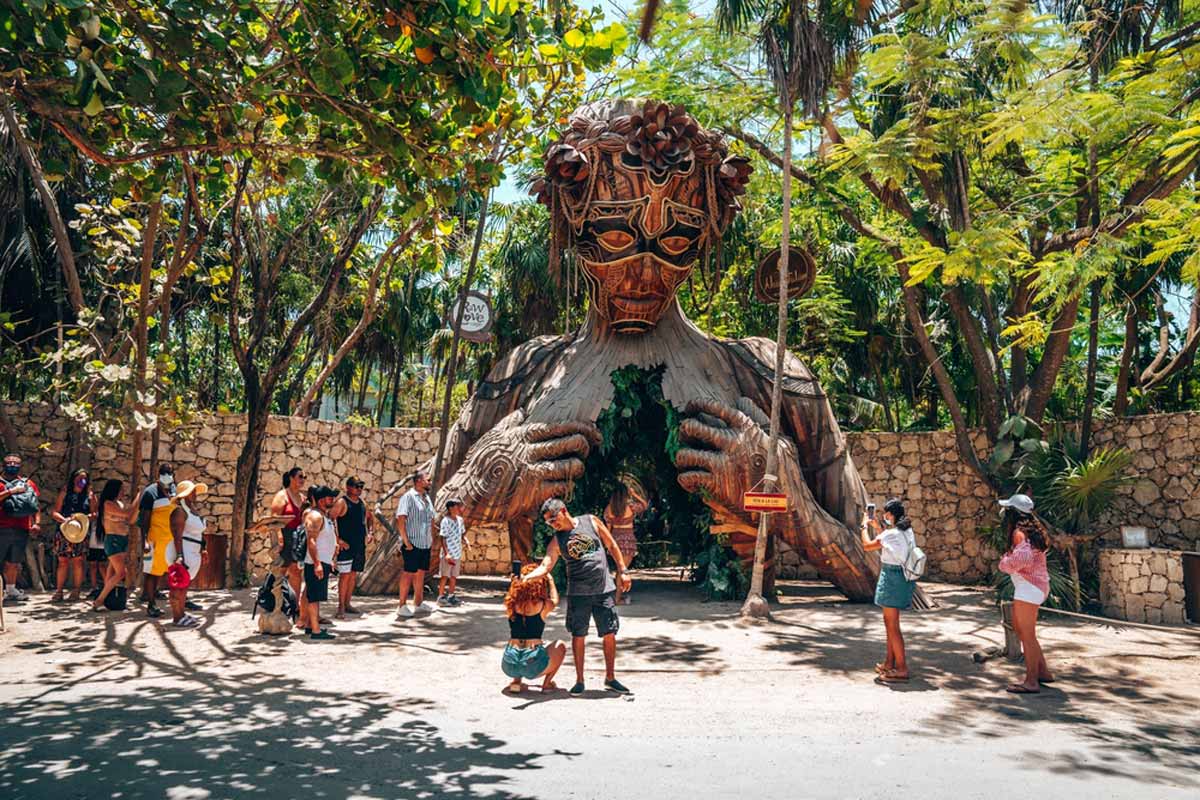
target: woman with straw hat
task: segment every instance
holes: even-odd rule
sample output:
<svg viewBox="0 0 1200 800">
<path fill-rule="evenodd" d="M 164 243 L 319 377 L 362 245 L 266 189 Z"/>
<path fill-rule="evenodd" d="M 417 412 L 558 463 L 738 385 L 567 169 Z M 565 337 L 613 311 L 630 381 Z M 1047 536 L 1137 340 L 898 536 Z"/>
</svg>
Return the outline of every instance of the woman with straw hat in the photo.
<svg viewBox="0 0 1200 800">
<path fill-rule="evenodd" d="M 193 511 L 200 497 L 208 492 L 208 487 L 204 483 L 185 480 L 176 485 L 175 501 L 178 506 L 172 517 L 172 541 L 167 545 L 166 558 L 170 565 L 168 577 L 173 624 L 178 627 L 198 627 L 201 623 L 200 619 L 187 613 L 188 606 L 187 592 L 190 585 L 198 576 L 204 560 L 203 550 L 206 521 Z M 180 529 L 177 536 L 175 514 L 183 514 Z M 200 609 L 197 605 L 191 604 L 191 608 Z"/>
<path fill-rule="evenodd" d="M 83 580 L 84 566 L 83 561 L 88 549 L 88 538 L 96 507 L 95 497 L 91 491 L 88 470 L 80 468 L 72 472 L 67 485 L 59 492 L 51 516 L 60 526 L 53 539 L 53 550 L 57 560 L 57 589 L 52 598 L 52 602 L 62 602 L 67 576 L 70 571 L 73 587 L 69 599 L 74 602 L 80 600 L 80 589 Z"/>
</svg>

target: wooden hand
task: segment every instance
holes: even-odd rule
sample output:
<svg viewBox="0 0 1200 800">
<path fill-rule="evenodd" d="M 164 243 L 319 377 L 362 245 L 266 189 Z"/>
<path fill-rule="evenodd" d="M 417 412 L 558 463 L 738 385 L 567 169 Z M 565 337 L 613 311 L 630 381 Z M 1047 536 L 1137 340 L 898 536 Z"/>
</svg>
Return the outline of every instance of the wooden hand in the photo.
<svg viewBox="0 0 1200 800">
<path fill-rule="evenodd" d="M 760 484 L 765 472 L 769 439 L 768 432 L 747 414 L 737 408 L 710 400 L 695 400 L 688 404 L 679 430 L 683 446 L 676 452 L 675 463 L 680 470 L 678 478 L 680 485 L 689 492 L 707 491 L 714 500 L 731 509 L 741 508 L 742 494 Z M 786 491 L 789 481 L 798 470 L 794 446 L 788 439 L 780 437 L 777 472 L 781 479 L 777 485 Z"/>
<path fill-rule="evenodd" d="M 597 428 L 591 423 L 569 422 L 556 424 L 524 423 L 524 413 L 518 410 L 509 415 L 471 447 L 463 464 L 440 490 L 437 504 L 440 508 L 450 496 L 463 500 L 473 523 L 499 522 L 534 511 L 549 497 L 567 495 L 572 482 L 584 474 L 584 462 L 592 447 L 600 443 L 601 437 Z"/>
</svg>

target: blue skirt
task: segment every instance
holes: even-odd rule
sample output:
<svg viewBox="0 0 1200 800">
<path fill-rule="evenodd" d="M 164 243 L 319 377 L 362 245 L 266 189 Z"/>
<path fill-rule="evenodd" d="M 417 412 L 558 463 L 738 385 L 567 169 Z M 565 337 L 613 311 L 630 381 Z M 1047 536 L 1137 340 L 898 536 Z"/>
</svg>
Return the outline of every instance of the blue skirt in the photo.
<svg viewBox="0 0 1200 800">
<path fill-rule="evenodd" d="M 905 610 L 911 607 L 916 582 L 907 580 L 904 575 L 903 568 L 898 565 L 884 564 L 881 568 L 877 584 L 874 602 L 877 606 Z"/>
</svg>

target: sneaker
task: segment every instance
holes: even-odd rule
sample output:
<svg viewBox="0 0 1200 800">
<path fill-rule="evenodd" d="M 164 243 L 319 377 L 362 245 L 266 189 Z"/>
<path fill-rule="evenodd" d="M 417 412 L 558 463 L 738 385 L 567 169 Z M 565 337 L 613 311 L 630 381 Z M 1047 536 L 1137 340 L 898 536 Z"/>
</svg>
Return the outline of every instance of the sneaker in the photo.
<svg viewBox="0 0 1200 800">
<path fill-rule="evenodd" d="M 90 600 L 94 600 L 99 597 L 101 591 L 101 587 L 95 587 L 90 592 L 87 597 Z"/>
<path fill-rule="evenodd" d="M 409 605 L 405 604 L 399 607 L 397 614 L 397 618 L 400 619 L 413 617 L 415 613 Z"/>
<path fill-rule="evenodd" d="M 19 588 L 11 585 L 6 591 L 5 595 L 5 599 L 9 601 L 19 602 L 23 602 L 27 600 L 28 596 L 24 591 Z"/>
<path fill-rule="evenodd" d="M 356 616 L 363 616 L 364 612 L 354 607 L 347 605 L 345 612 L 346 614 Z"/>
<path fill-rule="evenodd" d="M 431 614 L 437 610 L 437 606 L 428 602 L 422 602 L 417 609 L 417 612 L 423 614 Z"/>
<path fill-rule="evenodd" d="M 585 684 L 582 682 L 576 682 L 569 691 L 569 695 L 578 696 L 582 695 L 585 690 Z"/>
<path fill-rule="evenodd" d="M 611 680 L 606 680 L 604 684 L 606 690 L 614 693 L 626 695 L 633 693 L 628 688 L 615 679 Z"/>
<path fill-rule="evenodd" d="M 457 595 L 452 595 L 448 597 L 448 602 L 450 606 L 455 607 L 460 607 L 464 602 L 458 598 Z"/>
<path fill-rule="evenodd" d="M 164 612 L 154 604 L 148 606 L 147 611 L 147 615 L 152 618 L 158 618 L 162 616 Z"/>
<path fill-rule="evenodd" d="M 308 638 L 311 640 L 331 640 L 336 638 L 336 635 L 323 630 L 317 633 L 308 632 Z"/>
<path fill-rule="evenodd" d="M 439 605 L 443 605 L 447 604 L 450 600 L 450 596 L 445 594 L 438 596 L 437 603 Z"/>
<path fill-rule="evenodd" d="M 190 615 L 186 614 L 178 620 L 173 622 L 176 627 L 185 628 L 189 628 L 198 627 L 200 624 L 200 620 Z"/>
<path fill-rule="evenodd" d="M 186 601 L 184 606 L 186 610 L 193 611 L 202 611 L 203 607 L 196 603 L 190 600 Z"/>
</svg>

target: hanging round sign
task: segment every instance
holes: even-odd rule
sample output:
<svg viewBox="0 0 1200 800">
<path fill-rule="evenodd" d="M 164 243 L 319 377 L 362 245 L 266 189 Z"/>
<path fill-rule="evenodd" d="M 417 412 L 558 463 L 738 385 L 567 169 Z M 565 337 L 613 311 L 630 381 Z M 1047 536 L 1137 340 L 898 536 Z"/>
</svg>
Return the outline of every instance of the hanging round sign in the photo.
<svg viewBox="0 0 1200 800">
<path fill-rule="evenodd" d="M 465 298 L 466 302 L 465 309 L 462 315 L 461 332 L 462 338 L 474 342 L 485 342 L 491 339 L 490 332 L 494 321 L 492 307 L 487 297 L 480 292 L 472 290 L 467 293 Z M 456 300 L 451 309 L 447 323 L 452 330 L 458 316 L 459 302 Z"/>
<path fill-rule="evenodd" d="M 789 299 L 794 299 L 808 293 L 815 283 L 816 265 L 814 258 L 807 250 L 790 245 L 788 264 L 789 270 L 787 295 Z M 779 285 L 779 268 L 780 250 L 776 247 L 760 261 L 755 273 L 754 282 L 754 296 L 759 302 L 774 303 L 778 301 Z"/>
</svg>

